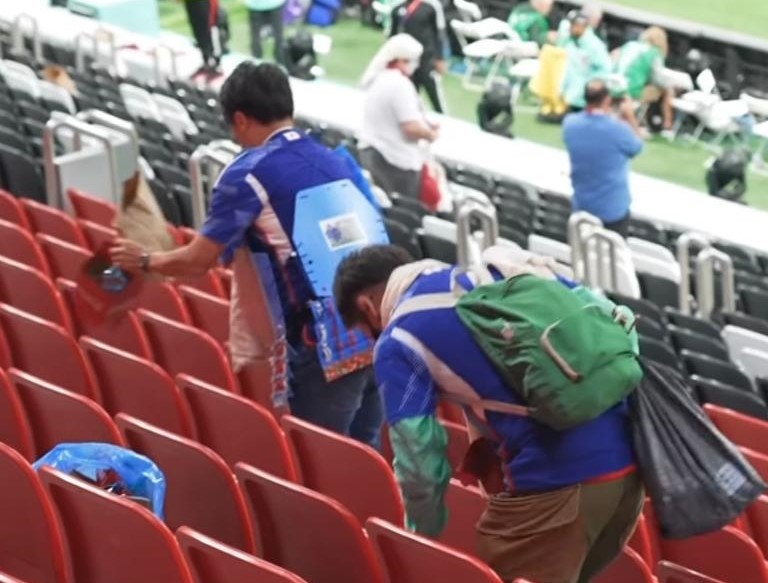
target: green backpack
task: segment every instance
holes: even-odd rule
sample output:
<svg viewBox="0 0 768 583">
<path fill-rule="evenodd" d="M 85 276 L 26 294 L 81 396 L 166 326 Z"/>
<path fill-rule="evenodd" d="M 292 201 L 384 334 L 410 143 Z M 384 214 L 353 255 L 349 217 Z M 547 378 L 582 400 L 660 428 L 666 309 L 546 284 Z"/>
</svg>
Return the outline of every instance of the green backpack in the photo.
<svg viewBox="0 0 768 583">
<path fill-rule="evenodd" d="M 637 356 L 637 335 L 634 329 L 634 317 L 630 311 L 585 288 L 570 289 L 559 282 L 530 275 L 522 275 L 496 283 L 480 286 L 460 297 L 456 304 L 457 313 L 476 341 L 508 384 L 516 389 L 529 409 L 531 417 L 555 429 L 562 430 L 590 421 L 621 401 L 640 383 L 642 372 Z"/>
</svg>

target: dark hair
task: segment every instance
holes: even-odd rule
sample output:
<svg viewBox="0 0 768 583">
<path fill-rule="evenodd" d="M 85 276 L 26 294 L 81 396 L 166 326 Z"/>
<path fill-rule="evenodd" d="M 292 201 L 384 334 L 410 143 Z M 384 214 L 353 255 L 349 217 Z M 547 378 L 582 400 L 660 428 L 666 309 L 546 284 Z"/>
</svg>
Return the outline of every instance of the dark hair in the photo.
<svg viewBox="0 0 768 583">
<path fill-rule="evenodd" d="M 414 260 L 405 249 L 394 245 L 374 245 L 355 252 L 346 257 L 339 265 L 336 272 L 333 291 L 336 305 L 342 319 L 347 326 L 351 327 L 358 323 L 360 318 L 356 301 L 357 296 L 365 290 L 387 282 L 393 271 L 399 267 Z"/>
<path fill-rule="evenodd" d="M 293 98 L 288 78 L 281 68 L 276 65 L 267 63 L 258 64 L 254 61 L 249 60 L 241 63 L 226 80 L 220 91 L 220 102 L 225 120 L 230 124 L 238 111 L 264 125 L 292 117 L 294 109 Z"/>
<path fill-rule="evenodd" d="M 601 80 L 592 80 L 587 83 L 585 90 L 585 100 L 587 106 L 600 106 L 610 94 L 607 84 Z"/>
</svg>

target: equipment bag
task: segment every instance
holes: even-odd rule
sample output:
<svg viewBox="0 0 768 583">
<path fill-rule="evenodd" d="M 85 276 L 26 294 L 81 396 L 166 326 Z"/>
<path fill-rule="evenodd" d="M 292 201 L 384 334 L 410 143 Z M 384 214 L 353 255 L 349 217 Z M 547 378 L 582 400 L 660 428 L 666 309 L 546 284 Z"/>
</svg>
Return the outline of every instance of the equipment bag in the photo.
<svg viewBox="0 0 768 583">
<path fill-rule="evenodd" d="M 683 377 L 674 369 L 643 360 L 644 378 L 630 400 L 630 411 L 636 455 L 645 486 L 651 498 L 663 537 L 671 539 L 682 539 L 716 531 L 737 519 L 751 503 L 766 490 L 766 485 L 733 444 L 720 433 L 692 397 Z"/>
<path fill-rule="evenodd" d="M 462 296 L 456 304 L 457 314 L 508 385 L 516 389 L 528 407 L 531 417 L 557 430 L 563 430 L 592 420 L 628 396 L 643 377 L 637 355 L 633 316 L 624 308 L 620 309 L 604 298 L 599 299 L 584 288 L 570 289 L 560 282 L 529 275 L 522 275 L 496 283 L 480 286 Z"/>
</svg>

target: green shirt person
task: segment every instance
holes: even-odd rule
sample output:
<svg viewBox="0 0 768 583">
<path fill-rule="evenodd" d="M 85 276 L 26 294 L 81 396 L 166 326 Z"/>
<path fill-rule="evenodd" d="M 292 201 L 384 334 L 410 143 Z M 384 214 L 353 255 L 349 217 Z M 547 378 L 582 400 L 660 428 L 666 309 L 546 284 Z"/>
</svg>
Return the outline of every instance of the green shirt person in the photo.
<svg viewBox="0 0 768 583">
<path fill-rule="evenodd" d="M 583 12 L 571 11 L 567 19 L 570 24 L 569 36 L 558 39 L 558 44 L 568 52 L 568 62 L 562 90 L 563 99 L 572 108 L 582 109 L 585 105 L 584 92 L 587 83 L 592 79 L 603 77 L 611 73 L 613 66 L 606 45 L 594 32 L 589 25 L 588 17 Z"/>
<path fill-rule="evenodd" d="M 517 5 L 512 11 L 508 19 L 508 24 L 520 37 L 524 41 L 532 41 L 541 46 L 548 42 L 549 28 L 549 23 L 548 16 L 552 9 L 553 4 L 553 0 L 531 0 L 531 2 L 527 2 Z"/>
<path fill-rule="evenodd" d="M 639 40 L 627 42 L 619 50 L 618 60 L 615 67 L 615 72 L 625 77 L 627 81 L 629 95 L 634 99 L 638 100 L 642 98 L 645 87 L 650 84 L 656 84 L 660 73 L 664 66 L 667 49 L 667 41 L 665 32 L 657 27 L 652 27 L 643 32 Z"/>
</svg>

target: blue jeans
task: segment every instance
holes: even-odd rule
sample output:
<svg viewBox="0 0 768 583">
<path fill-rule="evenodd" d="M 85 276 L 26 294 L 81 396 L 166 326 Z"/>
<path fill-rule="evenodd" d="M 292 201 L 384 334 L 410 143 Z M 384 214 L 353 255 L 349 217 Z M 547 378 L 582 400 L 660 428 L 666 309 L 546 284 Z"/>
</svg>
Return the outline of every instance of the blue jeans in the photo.
<svg viewBox="0 0 768 583">
<path fill-rule="evenodd" d="M 289 360 L 291 389 L 290 406 L 292 414 L 302 419 L 370 445 L 378 449 L 380 432 L 383 421 L 383 411 L 372 368 L 368 367 L 340 378 L 330 383 L 326 381 L 315 350 L 303 347 L 296 350 L 290 350 Z"/>
</svg>

